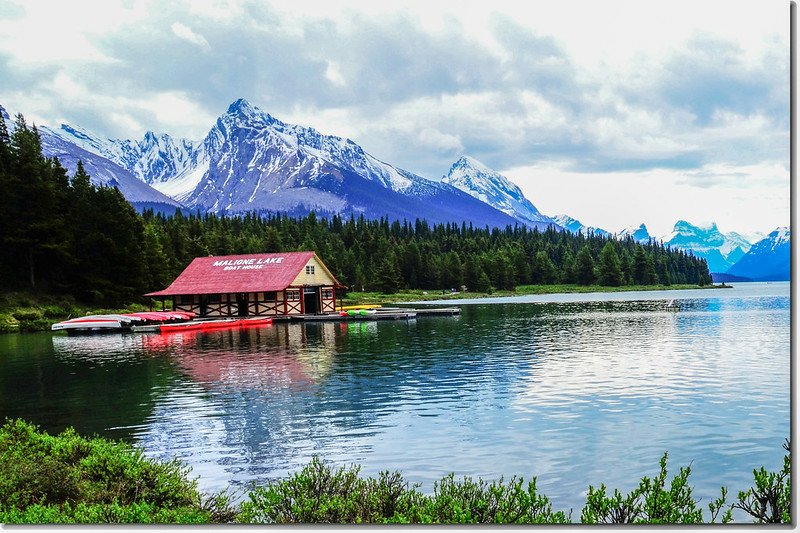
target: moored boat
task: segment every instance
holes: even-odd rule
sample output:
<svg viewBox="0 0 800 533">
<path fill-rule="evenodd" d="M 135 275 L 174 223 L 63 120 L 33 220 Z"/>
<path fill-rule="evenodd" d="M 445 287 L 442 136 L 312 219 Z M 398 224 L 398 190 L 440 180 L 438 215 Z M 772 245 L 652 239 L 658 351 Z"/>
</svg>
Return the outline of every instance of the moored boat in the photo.
<svg viewBox="0 0 800 533">
<path fill-rule="evenodd" d="M 181 332 L 185 331 L 202 330 L 202 322 L 185 322 L 184 323 L 166 324 L 161 324 L 160 329 L 161 333 Z"/>
<path fill-rule="evenodd" d="M 154 324 L 176 322 L 182 322 L 190 320 L 196 316 L 195 312 L 177 311 L 146 311 L 144 312 L 138 312 L 128 313 L 124 315 L 143 319 L 147 323 Z"/>
<path fill-rule="evenodd" d="M 50 330 L 55 332 L 64 331 L 69 335 L 74 334 L 82 334 L 116 332 L 130 330 L 132 324 L 144 322 L 143 318 L 121 314 L 108 314 L 104 315 L 89 315 L 60 322 L 52 325 Z"/>
<path fill-rule="evenodd" d="M 240 320 L 240 327 L 251 327 L 267 325 L 272 324 L 274 318 L 270 317 L 257 317 L 253 318 L 244 319 Z"/>
<path fill-rule="evenodd" d="M 218 320 L 204 321 L 200 323 L 203 331 L 218 329 L 224 329 L 236 327 L 240 326 L 241 320 L 239 319 L 224 319 L 222 320 Z"/>
</svg>

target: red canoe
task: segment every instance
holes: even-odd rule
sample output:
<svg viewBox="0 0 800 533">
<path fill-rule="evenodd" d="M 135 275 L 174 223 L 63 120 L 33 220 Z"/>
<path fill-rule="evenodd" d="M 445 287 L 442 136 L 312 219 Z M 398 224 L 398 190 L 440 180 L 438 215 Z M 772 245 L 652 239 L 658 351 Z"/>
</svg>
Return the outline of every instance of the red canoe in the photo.
<svg viewBox="0 0 800 533">
<path fill-rule="evenodd" d="M 202 322 L 185 322 L 187 323 L 169 324 L 162 324 L 160 327 L 160 331 L 163 333 L 176 332 L 198 330 L 202 329 Z"/>
<path fill-rule="evenodd" d="M 240 321 L 240 327 L 245 327 L 260 326 L 272 324 L 274 318 L 270 317 L 259 317 L 257 318 L 244 319 Z"/>
</svg>

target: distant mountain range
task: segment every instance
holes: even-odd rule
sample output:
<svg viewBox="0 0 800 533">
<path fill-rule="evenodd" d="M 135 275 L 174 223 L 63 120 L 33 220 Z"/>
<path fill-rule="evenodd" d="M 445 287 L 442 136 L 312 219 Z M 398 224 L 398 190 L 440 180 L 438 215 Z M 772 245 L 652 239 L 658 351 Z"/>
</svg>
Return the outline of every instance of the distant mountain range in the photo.
<svg viewBox="0 0 800 533">
<path fill-rule="evenodd" d="M 253 106 L 243 98 L 233 102 L 200 142 L 147 131 L 141 140 L 108 139 L 73 125 L 62 124 L 57 128 L 38 126 L 45 155 L 57 157 L 72 174 L 80 159 L 95 184 L 116 186 L 138 210 L 150 208 L 169 214 L 178 208 L 232 215 L 252 211 L 304 215 L 313 210 L 322 215 L 338 214 L 402 220 L 425 219 L 432 223 L 463 222 L 492 227 L 521 224 L 541 230 L 552 227 L 586 235 L 632 239 L 643 243 L 653 239 L 705 258 L 711 272 L 753 279 L 770 279 L 788 275 L 788 228 L 780 228 L 756 243 L 735 232 L 721 233 L 715 224 L 700 226 L 679 219 L 671 233 L 658 239 L 652 236 L 644 223 L 613 232 L 587 225 L 566 214 L 544 216 L 511 180 L 468 155 L 459 158 L 439 181 L 427 179 L 377 159 L 351 140 L 319 133 L 312 128 L 285 123 Z M 0 107 L 6 121 L 14 127 L 6 111 Z"/>
<path fill-rule="evenodd" d="M 105 139 L 80 128 L 63 124 L 57 129 L 46 129 L 47 134 L 61 141 L 47 143 L 47 151 L 58 144 L 61 151 L 45 153 L 75 160 L 89 152 L 110 169 L 124 169 L 123 175 L 132 175 L 155 190 L 152 197 L 162 199 L 165 195 L 181 206 L 202 212 L 236 214 L 251 211 L 304 215 L 313 210 L 322 215 L 363 215 L 368 218 L 425 219 L 431 223 L 464 222 L 480 226 L 500 227 L 521 223 L 542 229 L 554 223 L 544 217 L 540 220 L 517 218 L 445 182 L 436 182 L 395 167 L 372 156 L 351 140 L 322 134 L 311 128 L 285 123 L 260 110 L 242 98 L 232 103 L 224 114 L 220 116 L 202 141 L 198 142 L 147 132 L 141 141 Z"/>
<path fill-rule="evenodd" d="M 791 255 L 790 232 L 789 227 L 779 227 L 760 241 L 751 246 L 749 250 L 737 263 L 727 270 L 726 274 L 748 278 L 754 281 L 781 281 L 790 279 L 790 259 Z"/>
<path fill-rule="evenodd" d="M 703 226 L 693 225 L 686 221 L 680 219 L 675 225 L 672 232 L 662 239 L 665 244 L 673 247 L 692 251 L 695 256 L 706 258 L 710 272 L 725 273 L 743 257 L 750 249 L 752 244 L 739 234 L 734 232 L 730 232 L 725 234 L 721 233 L 715 223 Z"/>
<path fill-rule="evenodd" d="M 638 226 L 630 226 L 621 230 L 614 235 L 618 238 L 624 238 L 629 237 L 638 242 L 647 242 L 653 238 L 649 233 L 644 223 L 643 223 Z"/>
<path fill-rule="evenodd" d="M 561 214 L 553 217 L 554 221 L 561 226 L 573 233 L 580 233 L 586 235 L 592 234 L 599 236 L 608 237 L 613 235 L 604 229 L 584 225 L 576 219 L 566 214 Z"/>
</svg>

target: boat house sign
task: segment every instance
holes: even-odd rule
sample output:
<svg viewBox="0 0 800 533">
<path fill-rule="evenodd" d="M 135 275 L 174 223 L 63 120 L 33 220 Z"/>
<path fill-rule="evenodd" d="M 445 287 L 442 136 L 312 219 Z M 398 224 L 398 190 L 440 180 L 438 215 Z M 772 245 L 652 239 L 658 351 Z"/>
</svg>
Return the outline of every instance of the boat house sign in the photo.
<svg viewBox="0 0 800 533">
<path fill-rule="evenodd" d="M 279 257 L 253 258 L 230 260 L 232 259 L 215 261 L 212 265 L 214 267 L 222 267 L 224 271 L 251 270 L 261 270 L 264 265 L 275 264 L 281 264 L 284 258 L 281 256 Z"/>
</svg>

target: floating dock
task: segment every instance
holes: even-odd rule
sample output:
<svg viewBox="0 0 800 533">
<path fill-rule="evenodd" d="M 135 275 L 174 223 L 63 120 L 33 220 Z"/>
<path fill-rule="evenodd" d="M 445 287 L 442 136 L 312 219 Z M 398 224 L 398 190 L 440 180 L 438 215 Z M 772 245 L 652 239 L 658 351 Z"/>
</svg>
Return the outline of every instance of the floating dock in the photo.
<svg viewBox="0 0 800 533">
<path fill-rule="evenodd" d="M 339 313 L 290 315 L 282 317 L 275 317 L 276 320 L 281 320 L 302 321 L 306 322 L 313 321 L 361 321 L 384 320 L 405 320 L 414 319 L 420 316 L 452 316 L 461 314 L 461 309 L 457 307 L 447 308 L 424 308 L 418 309 L 393 307 L 391 308 L 376 308 L 373 312 L 365 314 L 351 314 L 343 315 Z"/>
</svg>

